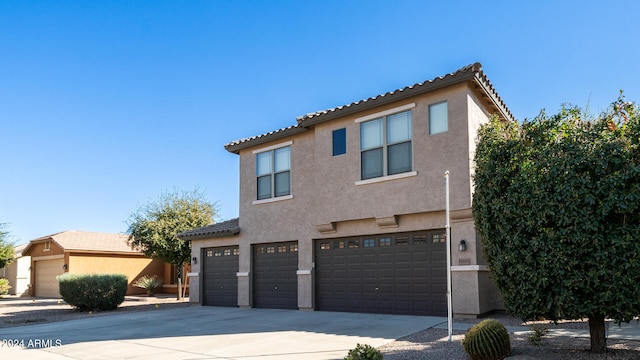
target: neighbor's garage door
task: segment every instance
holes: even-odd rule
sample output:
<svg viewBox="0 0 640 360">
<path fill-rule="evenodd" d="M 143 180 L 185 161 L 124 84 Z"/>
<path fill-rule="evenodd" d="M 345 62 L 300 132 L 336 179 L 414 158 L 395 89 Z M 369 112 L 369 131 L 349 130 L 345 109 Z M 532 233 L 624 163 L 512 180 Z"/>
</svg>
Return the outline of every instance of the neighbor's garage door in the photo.
<svg viewBox="0 0 640 360">
<path fill-rule="evenodd" d="M 297 300 L 297 280 L 298 258 L 298 246 L 297 242 L 288 242 L 286 243 L 259 244 L 253 246 L 253 305 L 257 308 L 298 309 Z"/>
<path fill-rule="evenodd" d="M 315 241 L 315 248 L 316 310 L 400 314 L 442 316 L 447 314 L 446 287 L 446 259 L 444 230 L 435 231 Z"/>
<path fill-rule="evenodd" d="M 228 306 L 233 307 L 238 306 L 238 290 L 236 274 L 239 268 L 239 246 L 207 248 L 204 249 L 203 275 L 203 305 L 216 306 Z"/>
<path fill-rule="evenodd" d="M 56 277 L 64 273 L 64 259 L 57 259 L 53 260 L 39 260 L 34 262 L 35 266 L 35 296 L 46 297 L 60 297 L 58 281 L 57 281 Z"/>
</svg>

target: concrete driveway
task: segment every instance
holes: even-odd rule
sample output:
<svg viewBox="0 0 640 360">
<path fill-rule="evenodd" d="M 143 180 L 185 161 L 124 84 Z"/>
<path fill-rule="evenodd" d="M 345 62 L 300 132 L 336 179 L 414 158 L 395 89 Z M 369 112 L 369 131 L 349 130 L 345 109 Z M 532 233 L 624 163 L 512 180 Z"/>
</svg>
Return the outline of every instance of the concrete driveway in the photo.
<svg viewBox="0 0 640 360">
<path fill-rule="evenodd" d="M 446 322 L 444 318 L 432 317 L 405 316 L 261 309 L 248 309 L 192 306 L 184 308 L 111 315 L 52 323 L 0 329 L 0 358 L 41 359 L 235 359 L 241 360 L 304 359 L 341 359 L 359 342 L 377 347 L 409 334 Z"/>
</svg>

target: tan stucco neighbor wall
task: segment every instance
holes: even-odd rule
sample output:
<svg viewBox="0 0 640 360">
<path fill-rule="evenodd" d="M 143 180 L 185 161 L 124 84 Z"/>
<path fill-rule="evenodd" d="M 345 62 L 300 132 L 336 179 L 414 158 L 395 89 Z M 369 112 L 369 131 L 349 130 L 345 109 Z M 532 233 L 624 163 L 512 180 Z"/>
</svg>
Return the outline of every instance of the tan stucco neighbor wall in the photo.
<svg viewBox="0 0 640 360">
<path fill-rule="evenodd" d="M 453 274 L 454 313 L 465 315 L 479 315 L 492 309 L 496 301 L 495 289 L 488 280 L 485 267 L 481 266 L 482 256 L 471 213 L 473 185 L 471 177 L 476 134 L 481 124 L 487 122 L 489 114 L 478 100 L 480 95 L 466 81 L 371 109 L 315 124 L 306 132 L 239 150 L 240 169 L 239 234 L 221 238 L 192 241 L 192 256 L 201 257 L 202 248 L 214 246 L 239 245 L 238 306 L 251 307 L 251 245 L 260 243 L 298 241 L 298 308 L 303 309 L 314 309 L 313 274 L 314 263 L 313 242 L 317 239 L 441 229 L 445 228 L 445 170 L 450 172 L 450 186 L 452 262 L 458 268 Z M 412 113 L 412 172 L 389 177 L 360 181 L 360 118 L 401 107 L 410 108 Z M 256 202 L 256 153 L 265 148 L 289 144 L 291 151 L 291 196 Z M 448 131 L 433 135 L 429 134 L 429 106 L 447 100 L 448 108 Z M 332 156 L 332 130 L 346 128 L 346 154 Z M 201 302 L 199 282 L 192 281 L 190 301 Z M 457 246 L 463 238 L 466 242 L 467 250 L 461 253 Z M 193 276 L 201 276 L 199 264 L 192 267 Z"/>
<path fill-rule="evenodd" d="M 144 294 L 146 290 L 133 286 L 133 283 L 139 278 L 145 275 L 151 276 L 156 275 L 162 277 L 164 265 L 162 262 L 138 255 L 96 255 L 77 253 L 70 253 L 68 259 L 68 268 L 67 272 L 77 274 L 122 274 L 128 276 L 128 284 L 127 295 L 138 294 Z"/>
</svg>

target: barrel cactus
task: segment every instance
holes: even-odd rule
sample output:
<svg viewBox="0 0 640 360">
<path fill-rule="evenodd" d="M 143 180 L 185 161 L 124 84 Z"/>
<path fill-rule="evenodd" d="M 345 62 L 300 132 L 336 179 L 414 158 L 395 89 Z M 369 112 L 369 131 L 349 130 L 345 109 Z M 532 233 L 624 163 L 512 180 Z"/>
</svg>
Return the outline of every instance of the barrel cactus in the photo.
<svg viewBox="0 0 640 360">
<path fill-rule="evenodd" d="M 465 337 L 462 344 L 466 352 L 472 360 L 500 360 L 510 355 L 511 350 L 509 334 L 506 329 L 500 322 L 491 319 L 487 319 L 472 327 L 466 332 Z"/>
</svg>

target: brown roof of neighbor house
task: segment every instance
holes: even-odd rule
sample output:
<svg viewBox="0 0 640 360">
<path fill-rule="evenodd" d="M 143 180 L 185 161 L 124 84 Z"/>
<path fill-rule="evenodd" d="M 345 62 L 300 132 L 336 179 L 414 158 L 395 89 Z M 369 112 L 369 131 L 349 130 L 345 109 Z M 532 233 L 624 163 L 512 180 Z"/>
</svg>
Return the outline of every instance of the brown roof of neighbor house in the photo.
<svg viewBox="0 0 640 360">
<path fill-rule="evenodd" d="M 482 70 L 482 65 L 477 61 L 476 63 L 463 67 L 452 73 L 369 98 L 338 107 L 311 113 L 297 117 L 297 124 L 292 126 L 264 134 L 231 142 L 224 146 L 227 151 L 238 154 L 240 150 L 302 132 L 316 124 L 369 109 L 442 88 L 467 81 L 471 81 L 474 87 L 480 91 L 487 106 L 501 118 L 510 121 L 516 120 Z"/>
<path fill-rule="evenodd" d="M 124 234 L 116 234 L 95 232 L 77 231 L 71 230 L 45 236 L 32 240 L 29 243 L 23 251 L 23 255 L 27 255 L 31 247 L 35 244 L 50 241 L 54 242 L 65 251 L 86 252 L 92 252 L 127 253 L 140 254 L 142 252 L 132 249 L 127 243 L 129 236 Z"/>
<path fill-rule="evenodd" d="M 178 235 L 179 239 L 188 240 L 188 241 L 200 239 L 220 237 L 234 235 L 238 234 L 240 232 L 239 223 L 239 218 L 233 219 L 210 225 L 183 232 Z"/>
</svg>

